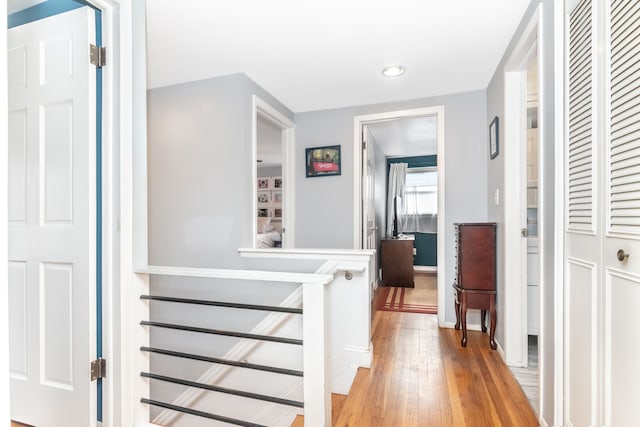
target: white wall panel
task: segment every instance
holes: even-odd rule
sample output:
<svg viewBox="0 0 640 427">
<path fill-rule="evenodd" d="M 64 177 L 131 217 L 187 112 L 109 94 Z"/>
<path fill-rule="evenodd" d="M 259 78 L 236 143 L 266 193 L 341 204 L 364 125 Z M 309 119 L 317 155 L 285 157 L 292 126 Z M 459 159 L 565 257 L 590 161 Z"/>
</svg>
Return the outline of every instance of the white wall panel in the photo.
<svg viewBox="0 0 640 427">
<path fill-rule="evenodd" d="M 19 46 L 8 51 L 8 76 L 9 88 L 27 88 L 27 50 L 26 46 Z"/>
<path fill-rule="evenodd" d="M 593 315 L 593 295 L 596 284 L 596 270 L 593 264 L 576 260 L 569 260 L 567 264 L 567 279 L 565 283 L 565 298 L 572 301 L 565 313 L 565 327 L 567 332 L 566 337 L 570 341 L 566 348 L 565 356 L 566 360 L 565 369 L 568 371 L 566 389 L 568 397 L 565 404 L 565 418 L 572 426 L 582 426 L 595 425 L 592 413 L 588 408 L 594 408 L 593 392 L 594 388 L 593 367 L 594 361 L 592 353 L 594 342 L 593 336 L 595 332 L 592 323 Z"/>
<path fill-rule="evenodd" d="M 9 322 L 11 326 L 9 333 L 10 370 L 11 376 L 16 379 L 26 379 L 28 375 L 27 366 L 27 319 L 28 315 L 27 304 L 27 274 L 26 262 L 22 261 L 10 261 L 8 270 L 9 274 L 8 284 L 9 318 Z"/>
<path fill-rule="evenodd" d="M 613 271 L 607 271 L 606 283 L 605 332 L 607 339 L 605 361 L 605 376 L 606 380 L 605 393 L 605 413 L 606 425 L 613 426 L 627 426 L 636 425 L 640 419 L 640 406 L 637 401 L 637 396 L 640 396 L 640 364 L 638 364 L 638 353 L 640 345 L 637 339 L 640 335 L 640 323 L 631 319 L 637 320 L 636 316 L 630 315 L 638 310 L 637 303 L 640 299 L 640 275 L 619 274 Z"/>
<path fill-rule="evenodd" d="M 73 289 L 73 265 L 65 263 L 42 263 L 40 270 L 40 331 L 42 376 L 41 381 L 50 386 L 68 389 L 72 388 L 73 378 L 73 343 L 72 334 L 73 320 L 72 311 Z"/>
<path fill-rule="evenodd" d="M 27 140 L 26 142 L 27 133 L 26 128 L 27 114 L 25 109 L 24 109 L 9 112 L 9 136 L 8 140 L 9 160 L 8 170 L 9 176 L 9 191 L 8 207 L 9 211 L 8 215 L 10 223 L 26 223 L 26 201 L 27 169 Z"/>
<path fill-rule="evenodd" d="M 71 101 L 67 101 L 41 107 L 40 134 L 42 135 L 41 146 L 41 176 L 43 180 L 41 188 L 44 210 L 43 224 L 58 223 L 72 223 L 73 179 L 72 131 L 73 105 Z"/>
<path fill-rule="evenodd" d="M 72 59 L 73 45 L 71 40 L 67 38 L 52 38 L 54 39 L 42 40 L 40 43 L 40 58 L 41 62 L 40 73 L 40 84 L 44 85 L 71 78 L 73 73 L 73 63 Z"/>
</svg>

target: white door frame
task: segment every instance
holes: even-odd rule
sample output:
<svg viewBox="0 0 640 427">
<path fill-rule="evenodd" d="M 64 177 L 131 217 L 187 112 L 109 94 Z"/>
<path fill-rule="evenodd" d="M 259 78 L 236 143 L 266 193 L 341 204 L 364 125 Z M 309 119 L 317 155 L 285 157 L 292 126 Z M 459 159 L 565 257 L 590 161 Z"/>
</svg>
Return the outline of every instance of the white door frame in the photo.
<svg viewBox="0 0 640 427">
<path fill-rule="evenodd" d="M 353 245 L 354 249 L 362 249 L 362 234 L 363 230 L 362 207 L 362 150 L 361 137 L 363 124 L 394 119 L 429 116 L 437 116 L 437 140 L 438 202 L 438 211 L 437 266 L 438 320 L 439 327 L 445 327 L 445 222 L 445 109 L 443 105 L 437 106 L 387 112 L 374 114 L 354 116 L 354 197 L 353 222 L 354 226 Z"/>
<path fill-rule="evenodd" d="M 141 364 L 131 363 L 137 355 L 131 343 L 132 293 L 137 277 L 134 273 L 134 263 L 146 263 L 146 87 L 144 2 L 129 0 L 89 0 L 92 4 L 103 11 L 103 43 L 108 46 L 107 65 L 103 70 L 103 197 L 110 209 L 105 210 L 103 217 L 103 237 L 104 269 L 103 303 L 104 357 L 110 360 L 110 374 L 104 381 L 103 426 L 133 425 L 133 411 L 140 412 L 139 405 L 132 401 L 132 384 Z M 9 396 L 8 321 L 0 322 L 0 388 L 3 396 Z M 8 129 L 7 57 L 2 54 L 0 63 L 0 97 L 5 100 L 0 107 L 0 133 L 7 141 Z M 6 207 L 0 210 L 0 241 L 8 242 L 8 211 Z M 8 425 L 10 418 L 9 399 L 0 399 L 0 423 Z M 0 173 L 0 199 L 8 201 L 8 176 Z M 0 32 L 0 45 L 7 46 L 7 14 L 3 13 L 0 23 L 5 30 Z M 0 262 L 0 282 L 8 283 L 8 262 Z M 0 150 L 0 169 L 8 170 L 8 150 Z M 0 313 L 8 314 L 8 294 L 0 296 Z M 8 246 L 0 244 L 0 257 L 8 258 Z M 120 293 L 120 289 L 132 291 Z M 133 144 L 135 133 L 137 145 Z"/>
<path fill-rule="evenodd" d="M 8 303 L 8 295 L 6 291 L 0 298 L 0 312 L 2 316 L 0 323 L 0 376 L 0 395 L 9 397 L 9 353 L 8 348 L 9 338 L 8 315 L 9 310 Z M 0 141 L 8 141 L 8 97 L 7 54 L 0 55 L 0 98 L 4 101 L 0 102 Z M 0 213 L 0 258 L 4 261 L 0 263 L 0 283 L 8 283 L 8 239 L 8 203 L 4 203 Z M 0 422 L 9 426 L 10 416 L 10 399 L 0 399 Z M 0 13 L 0 27 L 6 29 L 0 32 L 0 46 L 8 46 L 7 27 L 7 13 Z M 0 173 L 0 200 L 8 201 L 8 173 Z M 0 169 L 4 171 L 8 170 L 8 150 L 3 148 L 0 152 Z"/>
<path fill-rule="evenodd" d="M 522 237 L 521 230 L 526 227 L 526 216 L 523 212 L 526 198 L 526 126 L 527 84 L 526 67 L 534 53 L 538 56 L 538 137 L 541 142 L 545 133 L 545 115 L 546 101 L 543 89 L 545 85 L 542 23 L 543 5 L 539 4 L 527 25 L 505 66 L 504 75 L 505 111 L 504 127 L 505 141 L 520 142 L 508 145 L 503 151 L 505 156 L 504 163 L 504 232 L 502 238 L 504 242 L 504 328 L 505 334 L 503 346 L 505 362 L 510 366 L 526 367 L 528 362 L 527 317 L 527 239 Z M 538 178 L 538 224 L 540 295 L 544 295 L 545 279 L 543 272 L 545 268 L 545 190 L 547 178 L 543 172 L 545 168 L 544 143 L 539 145 Z M 543 326 L 544 298 L 540 298 L 539 329 L 538 351 L 540 356 L 538 370 L 544 373 L 544 336 L 545 330 Z M 542 375 L 539 375 L 539 414 L 543 414 L 543 398 Z"/>
<path fill-rule="evenodd" d="M 254 94 L 252 100 L 252 155 L 251 159 L 252 169 L 252 210 L 254 218 L 252 222 L 252 236 L 256 236 L 257 232 L 257 178 L 257 127 L 258 117 L 262 118 L 278 127 L 282 130 L 282 175 L 284 184 L 283 193 L 283 220 L 282 224 L 283 232 L 283 248 L 293 248 L 295 240 L 295 213 L 294 209 L 295 179 L 295 162 L 293 157 L 295 145 L 295 124 L 289 119 L 269 104 Z M 256 241 L 253 237 L 252 247 L 256 248 Z"/>
<path fill-rule="evenodd" d="M 524 144 L 511 144 L 504 149 L 505 202 L 504 207 L 505 228 L 503 234 L 505 253 L 505 326 L 505 338 L 504 347 L 506 363 L 511 366 L 527 366 L 526 319 L 526 240 L 521 237 L 521 229 L 527 225 L 523 223 L 522 207 L 523 203 L 523 173 L 526 169 L 525 160 Z M 506 141 L 526 141 L 526 66 L 533 49 L 538 45 L 538 70 L 542 69 L 543 59 L 537 41 L 539 37 L 541 6 L 537 13 L 533 15 L 505 68 L 505 109 L 504 132 Z M 543 264 L 543 251 L 544 209 L 543 185 L 544 175 L 539 173 L 539 221 L 538 230 L 541 266 Z M 539 72 L 538 88 L 539 98 L 539 139 L 544 133 L 544 103 L 542 90 L 544 75 Z M 541 152 L 538 167 L 542 171 L 543 156 Z M 541 287 L 544 283 L 541 275 Z M 514 282 L 522 286 L 513 286 Z"/>
<path fill-rule="evenodd" d="M 553 27 L 554 41 L 553 51 L 554 71 L 554 138 L 556 142 L 554 156 L 555 161 L 553 166 L 555 182 L 562 185 L 555 185 L 554 204 L 554 228 L 553 232 L 554 240 L 553 244 L 554 250 L 553 272 L 554 284 L 554 307 L 548 311 L 553 311 L 554 321 L 554 360 L 548 362 L 553 363 L 554 418 L 551 425 L 558 426 L 563 425 L 564 415 L 564 254 L 565 219 L 565 159 L 564 142 L 568 136 L 565 127 L 565 115 L 568 111 L 565 94 L 565 89 L 568 85 L 568 79 L 565 73 L 565 59 L 569 55 L 565 50 L 565 41 L 567 36 L 565 6 L 565 1 L 553 1 L 554 7 L 553 13 L 554 19 Z M 541 299 L 542 313 L 546 310 Z"/>
</svg>

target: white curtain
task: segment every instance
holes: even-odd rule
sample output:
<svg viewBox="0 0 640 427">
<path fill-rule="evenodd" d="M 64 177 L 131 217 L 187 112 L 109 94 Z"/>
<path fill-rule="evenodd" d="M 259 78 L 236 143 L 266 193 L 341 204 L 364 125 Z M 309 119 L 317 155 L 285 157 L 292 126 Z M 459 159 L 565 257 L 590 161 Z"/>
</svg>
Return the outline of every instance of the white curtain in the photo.
<svg viewBox="0 0 640 427">
<path fill-rule="evenodd" d="M 422 169 L 414 170 L 410 169 L 405 179 L 403 211 L 402 221 L 400 229 L 404 232 L 437 233 L 437 170 Z"/>
<path fill-rule="evenodd" d="M 393 236 L 394 200 L 396 196 L 404 197 L 404 189 L 405 181 L 408 165 L 407 163 L 392 163 L 390 167 L 388 185 L 387 210 L 387 236 Z M 398 222 L 400 227 L 402 216 L 401 212 L 398 212 Z"/>
</svg>

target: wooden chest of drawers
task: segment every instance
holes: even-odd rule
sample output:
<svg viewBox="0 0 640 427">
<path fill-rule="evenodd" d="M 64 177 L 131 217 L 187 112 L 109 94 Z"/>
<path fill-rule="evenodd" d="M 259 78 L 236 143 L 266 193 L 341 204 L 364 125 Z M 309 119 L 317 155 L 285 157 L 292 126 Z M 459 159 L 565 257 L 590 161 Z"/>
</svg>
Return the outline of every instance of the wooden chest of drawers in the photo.
<svg viewBox="0 0 640 427">
<path fill-rule="evenodd" d="M 493 350 L 497 348 L 495 341 L 496 314 L 495 309 L 496 285 L 496 223 L 457 223 L 455 227 L 456 236 L 455 240 L 456 248 L 456 254 L 454 288 L 456 293 L 455 307 L 456 313 L 456 329 L 463 329 L 462 347 L 466 346 L 467 340 L 466 313 L 468 309 L 481 309 L 482 332 L 486 332 L 485 318 L 488 309 L 490 313 L 490 345 Z"/>
<path fill-rule="evenodd" d="M 382 286 L 407 287 L 414 287 L 413 250 L 414 235 L 404 236 L 404 237 L 381 239 L 381 258 L 382 280 Z"/>
</svg>

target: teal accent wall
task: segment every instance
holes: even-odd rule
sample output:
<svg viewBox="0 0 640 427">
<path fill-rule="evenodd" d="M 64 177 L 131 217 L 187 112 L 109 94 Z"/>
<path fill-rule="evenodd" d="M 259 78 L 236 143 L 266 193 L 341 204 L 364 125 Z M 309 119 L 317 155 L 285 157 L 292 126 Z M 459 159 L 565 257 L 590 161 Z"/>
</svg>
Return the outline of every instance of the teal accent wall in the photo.
<svg viewBox="0 0 640 427">
<path fill-rule="evenodd" d="M 12 28 L 26 23 L 31 22 L 51 16 L 59 14 L 88 5 L 84 0 L 49 0 L 23 10 L 19 11 L 8 16 L 8 28 Z"/>
<path fill-rule="evenodd" d="M 414 246 L 416 249 L 416 254 L 414 257 L 414 266 L 437 266 L 437 234 L 417 233 L 412 233 L 415 235 Z"/>
<path fill-rule="evenodd" d="M 390 168 L 390 164 L 397 163 L 407 163 L 409 168 L 428 167 L 433 167 L 437 166 L 437 155 L 429 155 L 427 156 L 401 157 L 387 158 L 387 172 Z"/>
<path fill-rule="evenodd" d="M 437 266 L 437 234 L 423 233 L 410 233 L 415 235 L 414 246 L 416 250 L 416 254 L 414 258 L 414 266 Z M 391 158 L 387 159 L 387 180 L 388 178 L 388 172 L 392 163 L 407 163 L 409 168 L 428 167 L 433 167 L 437 166 L 437 155 L 429 155 L 427 156 L 406 157 L 398 158 Z"/>
</svg>

